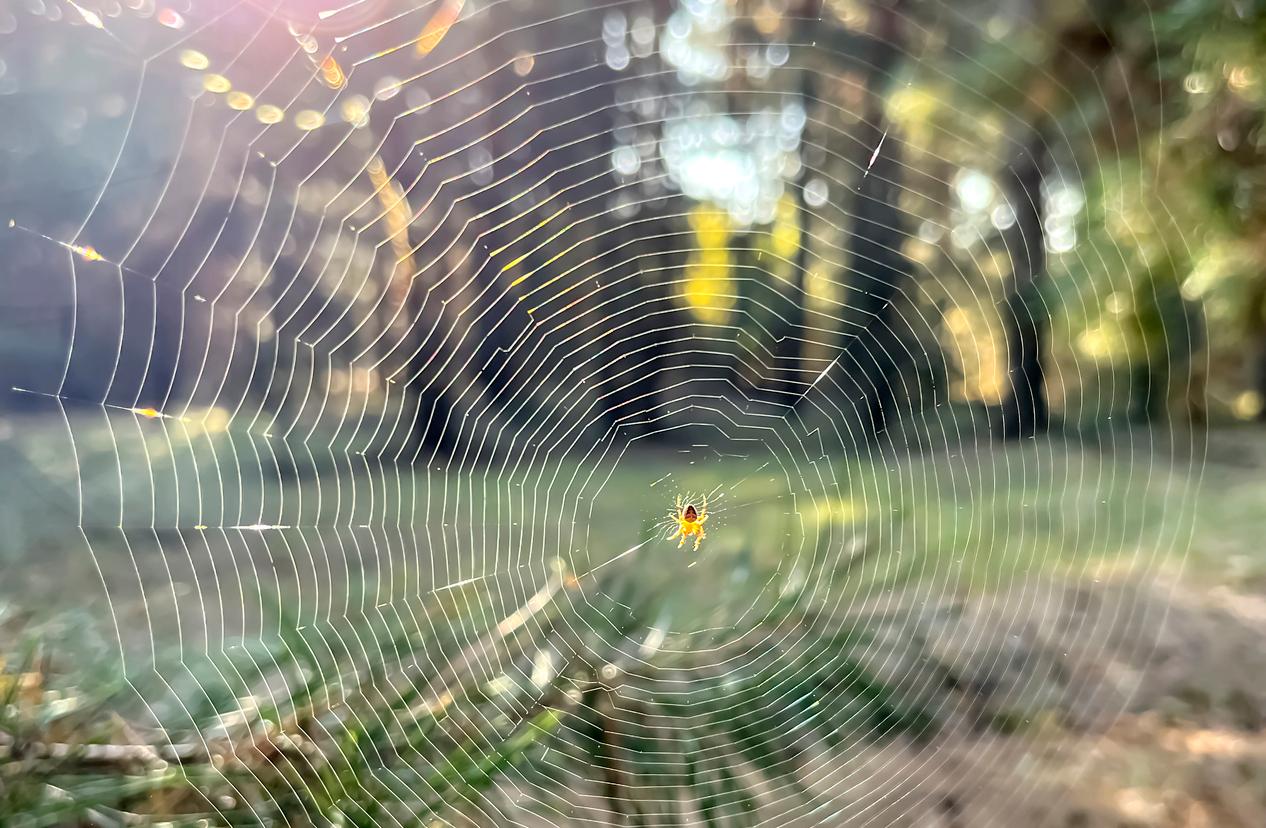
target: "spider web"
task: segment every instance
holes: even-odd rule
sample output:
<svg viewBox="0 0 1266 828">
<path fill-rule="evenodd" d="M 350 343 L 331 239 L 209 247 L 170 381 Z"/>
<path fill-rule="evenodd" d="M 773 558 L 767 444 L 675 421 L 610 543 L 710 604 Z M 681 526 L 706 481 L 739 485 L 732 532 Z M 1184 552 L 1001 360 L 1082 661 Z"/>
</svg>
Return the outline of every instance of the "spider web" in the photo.
<svg viewBox="0 0 1266 828">
<path fill-rule="evenodd" d="M 294 0 L 209 4 L 30 3 L 13 18 L 17 32 L 37 29 L 53 56 L 16 52 L 7 74 L 51 60 L 56 72 L 22 78 L 32 129 L 19 143 L 45 193 L 8 193 L 10 259 L 70 312 L 39 334 L 61 346 L 29 361 L 14 396 L 59 424 L 83 553 L 67 559 L 68 582 L 104 595 L 117 649 L 138 696 L 173 735 L 214 707 L 235 746 L 311 714 L 314 749 L 352 767 L 351 721 L 375 713 L 382 728 L 421 726 L 460 706 L 469 732 L 543 731 L 542 710 L 596 713 L 637 733 L 646 693 L 684 712 L 652 745 L 744 780 L 759 773 L 740 746 L 698 744 L 688 731 L 703 688 L 735 686 L 706 709 L 735 711 L 770 655 L 808 640 L 787 618 L 871 619 L 866 646 L 826 651 L 826 661 L 853 659 L 942 722 L 938 740 L 969 732 L 974 720 L 943 689 L 927 654 L 954 650 L 1023 712 L 1052 700 L 1111 719 L 1129 696 L 1102 681 L 1071 692 L 1034 679 L 1046 655 L 1013 642 L 1132 635 L 1148 647 L 1153 609 L 1126 604 L 1123 616 L 1060 620 L 1061 576 L 1095 578 L 1098 554 L 1133 548 L 1131 567 L 1147 574 L 1186 548 L 1196 449 L 1171 433 L 1107 446 L 1113 461 L 1048 439 L 1004 443 L 949 410 L 965 396 L 991 401 L 988 377 L 945 372 L 945 330 L 977 375 L 999 360 L 997 330 L 944 304 L 989 309 L 1027 242 L 997 172 L 1014 163 L 1010 135 L 1025 119 L 1002 105 L 981 132 L 918 123 L 917 84 L 960 82 L 923 56 L 942 34 L 994 35 L 953 5 L 894 16 L 907 33 L 891 57 L 872 51 L 865 5 L 829 2 L 813 19 L 777 4 L 433 0 L 414 7 L 374 0 L 327 8 Z M 811 800 L 774 775 L 749 823 L 888 824 L 941 806 L 934 787 L 1010 761 L 1003 752 L 882 751 L 886 729 L 859 707 L 828 742 L 809 726 L 797 749 Z M 457 808 L 479 824 L 599 824 L 624 801 L 631 810 L 663 780 L 577 759 L 570 724 Z M 1040 139 L 1055 168 L 1041 189 L 1049 270 L 1111 270 L 1113 250 L 1078 243 L 1088 124 L 1072 116 Z M 494 747 L 445 732 L 407 747 L 432 774 L 406 779 L 385 759 L 364 766 L 380 810 L 348 815 L 380 824 L 409 823 L 436 782 L 433 746 L 488 759 Z M 1098 418 L 1118 390 L 1084 353 L 1051 366 L 1052 380 L 1083 391 L 1082 416 Z M 853 693 L 853 688 L 796 685 L 757 717 L 772 728 Z M 708 506 L 708 539 L 678 551 L 663 516 L 678 501 Z M 330 788 L 320 774 L 290 780 L 295 820 Z M 999 595 L 988 618 L 955 615 L 973 588 Z M 342 693 L 318 716 L 300 690 L 315 680 Z M 229 794 L 208 801 L 224 817 L 250 782 L 226 772 Z M 918 142 L 917 130 L 935 130 L 959 155 L 939 157 Z M 987 790 L 1021 814 L 1025 791 Z M 452 692 L 473 680 L 488 704 Z M 1093 296 L 1078 292 L 1068 304 L 1087 316 Z M 876 443 L 873 405 L 889 417 Z"/>
</svg>

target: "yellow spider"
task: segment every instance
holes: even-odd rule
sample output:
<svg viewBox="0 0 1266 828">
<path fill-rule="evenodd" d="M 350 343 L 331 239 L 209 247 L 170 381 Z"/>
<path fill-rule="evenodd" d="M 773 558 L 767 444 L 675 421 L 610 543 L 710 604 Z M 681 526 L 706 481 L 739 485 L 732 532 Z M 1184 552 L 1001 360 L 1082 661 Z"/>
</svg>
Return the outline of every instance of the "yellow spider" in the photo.
<svg viewBox="0 0 1266 828">
<path fill-rule="evenodd" d="M 694 551 L 698 550 L 702 541 L 706 538 L 703 525 L 707 520 L 707 503 L 705 498 L 701 507 L 697 511 L 694 505 L 688 503 L 683 505 L 680 494 L 676 501 L 676 508 L 669 513 L 670 519 L 675 523 L 676 527 L 668 540 L 679 537 L 678 549 L 682 547 L 688 537 L 694 535 Z"/>
</svg>

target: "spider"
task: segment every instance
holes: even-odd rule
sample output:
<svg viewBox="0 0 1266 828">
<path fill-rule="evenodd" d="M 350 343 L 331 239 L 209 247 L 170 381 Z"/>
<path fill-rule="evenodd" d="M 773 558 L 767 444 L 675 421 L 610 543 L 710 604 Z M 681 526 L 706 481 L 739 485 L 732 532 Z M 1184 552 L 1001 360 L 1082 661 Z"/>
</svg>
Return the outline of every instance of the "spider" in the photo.
<svg viewBox="0 0 1266 828">
<path fill-rule="evenodd" d="M 698 550 L 701 543 L 706 537 L 703 526 L 707 519 L 707 502 L 705 497 L 702 506 L 698 509 L 690 503 L 683 504 L 680 494 L 676 501 L 676 509 L 669 511 L 669 518 L 675 523 L 676 527 L 668 540 L 679 537 L 678 549 L 682 547 L 688 537 L 694 535 L 694 551 Z"/>
</svg>

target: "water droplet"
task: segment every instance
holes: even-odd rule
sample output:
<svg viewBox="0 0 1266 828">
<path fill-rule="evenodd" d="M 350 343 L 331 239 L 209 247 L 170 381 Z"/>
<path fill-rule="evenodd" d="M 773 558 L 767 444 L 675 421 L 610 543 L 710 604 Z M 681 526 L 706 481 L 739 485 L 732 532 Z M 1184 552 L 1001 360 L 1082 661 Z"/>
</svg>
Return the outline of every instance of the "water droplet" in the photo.
<svg viewBox="0 0 1266 828">
<path fill-rule="evenodd" d="M 954 183 L 955 191 L 964 209 L 974 212 L 987 209 L 994 197 L 995 189 L 993 182 L 988 176 L 976 170 L 962 170 L 956 177 Z"/>
<path fill-rule="evenodd" d="M 1008 204 L 1004 203 L 996 206 L 991 213 L 991 222 L 996 229 L 1001 230 L 1007 230 L 1015 224 L 1016 219 L 1013 208 Z"/>
<path fill-rule="evenodd" d="M 332 56 L 328 56 L 320 63 L 320 70 L 323 82 L 331 89 L 339 89 L 345 84 L 346 78 L 342 68 Z"/>
<path fill-rule="evenodd" d="M 187 68 L 195 70 L 206 70 L 209 66 L 209 58 L 204 54 L 196 50 L 188 49 L 182 51 L 179 56 L 180 63 Z"/>
<path fill-rule="evenodd" d="M 325 118 L 323 114 L 315 110 L 302 110 L 296 114 L 294 121 L 296 126 L 300 129 L 306 131 L 314 130 L 322 126 L 325 122 Z"/>
<path fill-rule="evenodd" d="M 377 81 L 374 86 L 374 96 L 379 100 L 389 100 L 399 94 L 401 88 L 399 79 L 393 76 L 384 76 Z"/>
<path fill-rule="evenodd" d="M 280 122 L 284 117 L 284 111 L 280 108 L 274 105 L 268 104 L 263 104 L 258 107 L 256 111 L 256 117 L 259 122 L 266 124 L 275 124 Z"/>
<path fill-rule="evenodd" d="M 345 121 L 355 127 L 360 128 L 368 125 L 369 107 L 369 101 L 364 95 L 353 95 L 343 102 L 341 106 L 341 115 Z"/>
<path fill-rule="evenodd" d="M 232 87 L 231 83 L 227 78 L 222 75 L 216 74 L 208 74 L 203 79 L 203 87 L 210 92 L 220 94 L 229 92 Z"/>
<path fill-rule="evenodd" d="M 606 64 L 612 69 L 616 71 L 620 71 L 628 67 L 630 60 L 630 55 L 628 49 L 622 45 L 610 47 L 606 50 Z"/>
<path fill-rule="evenodd" d="M 829 196 L 829 187 L 824 179 L 815 177 L 808 182 L 805 187 L 804 194 L 805 203 L 809 206 L 816 208 L 825 205 Z"/>
<path fill-rule="evenodd" d="M 409 108 L 415 110 L 421 110 L 426 108 L 431 104 L 432 100 L 430 96 L 424 88 L 415 85 L 408 88 L 405 93 L 405 99 Z"/>
<path fill-rule="evenodd" d="M 636 175 L 641 166 L 641 159 L 637 151 L 631 146 L 625 145 L 616 148 L 612 154 L 612 165 L 616 172 L 626 176 Z"/>
<path fill-rule="evenodd" d="M 184 18 L 177 12 L 169 8 L 164 8 L 158 12 L 156 20 L 163 26 L 174 29 L 180 29 L 184 27 L 185 23 Z"/>
</svg>

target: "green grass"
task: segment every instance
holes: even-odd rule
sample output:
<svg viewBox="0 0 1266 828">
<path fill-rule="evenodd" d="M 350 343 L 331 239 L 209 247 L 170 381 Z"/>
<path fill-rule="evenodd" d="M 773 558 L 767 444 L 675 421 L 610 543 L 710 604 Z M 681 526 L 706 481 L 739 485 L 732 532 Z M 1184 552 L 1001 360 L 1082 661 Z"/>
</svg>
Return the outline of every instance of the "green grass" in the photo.
<svg viewBox="0 0 1266 828">
<path fill-rule="evenodd" d="M 806 740 L 846 747 L 849 740 L 925 735 L 937 722 L 919 695 L 881 680 L 863 663 L 868 632 L 802 609 L 801 596 L 789 594 L 757 624 L 707 637 L 713 655 L 734 666 L 715 671 L 689 649 L 690 636 L 656 632 L 670 602 L 623 560 L 595 575 L 576 578 L 562 566 L 517 612 L 498 619 L 478 591 L 418 602 L 403 613 L 337 618 L 312 626 L 274 606 L 275 635 L 131 676 L 127 684 L 92 684 L 77 668 L 48 656 L 50 641 L 33 629 L 21 660 L 5 664 L 0 739 L 0 815 L 19 825 L 126 824 L 149 817 L 191 824 L 425 825 L 432 816 L 470 810 L 507 772 L 544 794 L 559 791 L 565 774 L 600 772 L 608 804 L 634 824 L 677 824 L 695 807 L 710 825 L 753 824 L 756 806 L 754 780 L 731 766 L 737 755 L 769 782 L 808 800 L 797 778 L 799 752 Z M 150 716 L 120 719 L 139 699 Z"/>
<path fill-rule="evenodd" d="M 576 807 L 561 793 L 576 776 L 596 781 L 601 797 L 631 825 L 673 825 L 694 817 L 714 826 L 752 824 L 770 790 L 813 804 L 800 779 L 800 755 L 808 743 L 846 752 L 865 741 L 930 735 L 938 726 L 940 667 L 903 625 L 903 593 L 921 589 L 946 597 L 1002 589 L 1040 575 L 1091 576 L 1119 569 L 1174 565 L 1181 559 L 1195 477 L 1138 451 L 1113 453 L 1051 439 L 1006 447 L 799 463 L 793 475 L 790 462 L 644 451 L 610 462 L 559 469 L 548 481 L 495 469 L 460 476 L 437 471 L 404 480 L 404 501 L 390 487 L 374 492 L 374 510 L 348 512 L 260 535 L 193 525 L 172 510 L 169 529 L 90 527 L 88 546 L 67 530 L 63 562 L 31 569 L 32 583 L 49 576 L 62 595 L 101 594 L 96 570 L 111 589 L 112 622 L 99 602 L 85 601 L 73 623 L 51 602 L 39 615 L 13 614 L 5 640 L 39 642 L 6 648 L 2 688 L 10 695 L 0 719 L 0 813 L 14 825 L 125 824 L 139 816 L 192 824 L 424 824 L 437 816 L 500 804 L 499 785 L 511 778 L 556 822 Z M 682 493 L 711 492 L 708 538 L 698 553 L 665 540 L 661 520 Z M 316 483 L 289 479 L 278 493 L 256 488 L 254 498 L 316 501 Z M 370 502 L 365 483 L 343 476 L 321 478 L 324 497 L 357 488 L 356 504 Z M 109 441 L 81 454 L 82 468 L 110 470 L 114 450 Z M 111 645 L 115 620 L 125 640 L 127 682 L 122 681 Z M 384 530 L 398 523 L 419 530 L 413 543 L 399 544 Z M 56 487 L 60 471 L 30 461 L 27 469 Z M 552 493 L 536 511 L 522 489 Z M 40 593 L 7 584 L 11 600 Z M 518 560 L 512 550 L 531 546 L 538 558 Z M 347 560 L 327 573 L 314 563 Z M 166 461 L 150 456 L 159 480 Z"/>
</svg>

